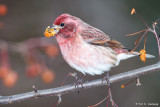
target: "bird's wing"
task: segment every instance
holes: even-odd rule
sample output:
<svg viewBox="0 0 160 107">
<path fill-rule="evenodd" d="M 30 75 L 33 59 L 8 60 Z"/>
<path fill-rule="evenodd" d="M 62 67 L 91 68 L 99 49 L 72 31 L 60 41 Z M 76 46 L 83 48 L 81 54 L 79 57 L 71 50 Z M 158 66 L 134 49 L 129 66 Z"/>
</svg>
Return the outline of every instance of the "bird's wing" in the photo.
<svg viewBox="0 0 160 107">
<path fill-rule="evenodd" d="M 84 41 L 91 44 L 96 45 L 104 46 L 114 48 L 119 48 L 124 49 L 125 47 L 119 42 L 115 40 L 110 39 L 110 37 L 98 29 L 94 28 L 95 27 L 88 26 L 87 29 L 83 29 L 81 32 L 81 35 Z"/>
</svg>

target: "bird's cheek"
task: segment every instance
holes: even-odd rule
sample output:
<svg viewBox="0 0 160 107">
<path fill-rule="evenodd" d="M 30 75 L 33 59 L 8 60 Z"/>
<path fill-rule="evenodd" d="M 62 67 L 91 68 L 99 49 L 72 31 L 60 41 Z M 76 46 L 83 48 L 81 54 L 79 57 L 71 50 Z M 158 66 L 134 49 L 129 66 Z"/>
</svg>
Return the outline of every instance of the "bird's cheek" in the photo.
<svg viewBox="0 0 160 107">
<path fill-rule="evenodd" d="M 69 38 L 71 36 L 71 32 L 66 29 L 61 29 L 59 33 L 59 34 L 63 34 L 61 36 L 64 38 Z"/>
<path fill-rule="evenodd" d="M 70 38 L 70 34 L 63 34 L 63 37 L 66 38 Z"/>
</svg>

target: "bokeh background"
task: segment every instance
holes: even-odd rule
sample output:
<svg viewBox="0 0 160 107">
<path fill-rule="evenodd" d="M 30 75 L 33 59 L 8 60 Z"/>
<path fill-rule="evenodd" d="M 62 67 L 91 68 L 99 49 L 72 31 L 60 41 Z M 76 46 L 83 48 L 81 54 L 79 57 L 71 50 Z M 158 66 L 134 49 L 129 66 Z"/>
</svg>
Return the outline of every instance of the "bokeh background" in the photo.
<svg viewBox="0 0 160 107">
<path fill-rule="evenodd" d="M 113 38 L 121 42 L 126 46 L 131 49 L 135 47 L 134 43 L 139 35 L 135 36 L 126 37 L 125 34 L 133 33 L 137 31 L 142 30 L 146 28 L 145 26 L 135 15 L 131 16 L 130 12 L 133 7 L 137 10 L 136 11 L 147 24 L 151 26 L 154 21 L 160 18 L 160 12 L 159 14 L 160 6 L 159 7 L 160 1 L 158 0 L 151 1 L 151 0 L 94 0 L 29 0 L 0 0 L 0 4 L 5 4 L 8 9 L 6 16 L 0 16 L 1 27 L 0 30 L 0 40 L 4 40 L 10 42 L 15 42 L 17 43 L 35 37 L 44 37 L 44 32 L 47 26 L 52 24 L 56 17 L 63 13 L 68 13 L 72 15 L 76 16 L 80 18 L 89 24 L 100 29 Z M 42 54 L 47 66 L 54 72 L 55 77 L 53 82 L 49 84 L 43 82 L 40 76 L 32 78 L 26 77 L 25 68 L 25 64 L 24 59 L 19 53 L 13 52 L 9 52 L 10 59 L 10 63 L 12 68 L 18 75 L 18 80 L 16 84 L 11 88 L 7 88 L 0 79 L 0 95 L 4 96 L 32 91 L 32 85 L 35 85 L 37 89 L 45 89 L 50 88 L 59 87 L 68 73 L 71 72 L 76 72 L 76 70 L 72 69 L 64 60 L 60 52 L 59 52 L 57 57 L 52 58 L 48 57 L 42 52 Z M 112 84 L 112 90 L 113 98 L 116 103 L 119 107 L 136 107 L 136 103 L 158 103 L 160 106 L 160 72 L 155 72 L 150 74 L 142 76 L 140 78 L 142 85 L 137 87 L 134 82 L 125 88 L 121 89 L 121 85 L 127 83 L 127 81 L 124 81 Z M 107 96 L 107 89 L 104 85 L 104 87 L 98 87 L 84 90 L 80 90 L 80 93 L 74 92 L 66 94 L 62 96 L 62 102 L 58 107 L 86 107 L 90 105 L 94 105 Z M 147 42 L 146 47 L 147 53 L 155 55 L 157 57 L 154 59 L 147 59 L 146 63 L 144 63 L 137 57 L 132 58 L 121 62 L 119 66 L 114 68 L 110 71 L 110 75 L 112 75 L 124 72 L 152 64 L 156 63 L 158 61 L 158 57 L 157 44 L 153 34 L 149 33 L 147 37 Z M 49 97 L 27 100 L 7 105 L 0 105 L 0 107 L 54 107 L 58 99 L 57 97 L 53 96 Z M 104 75 L 91 77 L 92 76 L 86 76 L 83 81 L 87 81 L 104 77 Z M 71 77 L 67 79 L 66 84 L 75 83 L 75 79 Z M 58 48 L 58 45 L 55 38 L 49 38 Z M 107 104 L 107 100 L 100 105 L 97 107 L 105 107 Z M 137 50 L 138 51 L 143 48 L 143 43 L 141 43 Z"/>
</svg>

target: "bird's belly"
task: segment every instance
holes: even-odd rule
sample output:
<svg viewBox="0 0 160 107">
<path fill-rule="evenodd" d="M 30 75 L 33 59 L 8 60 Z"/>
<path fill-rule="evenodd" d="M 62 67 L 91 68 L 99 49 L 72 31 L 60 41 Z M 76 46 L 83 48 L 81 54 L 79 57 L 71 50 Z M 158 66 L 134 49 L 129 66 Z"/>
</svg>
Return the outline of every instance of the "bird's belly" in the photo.
<svg viewBox="0 0 160 107">
<path fill-rule="evenodd" d="M 63 49 L 62 53 L 64 58 L 70 66 L 83 73 L 83 74 L 87 74 L 85 73 L 92 75 L 99 75 L 106 71 L 109 71 L 111 67 L 115 66 L 117 61 L 116 54 L 111 52 L 112 50 L 109 48 L 87 44 L 80 45 L 75 47 L 71 46 L 69 48 L 61 49 L 62 51 Z M 63 48 L 62 46 L 61 48 Z"/>
</svg>

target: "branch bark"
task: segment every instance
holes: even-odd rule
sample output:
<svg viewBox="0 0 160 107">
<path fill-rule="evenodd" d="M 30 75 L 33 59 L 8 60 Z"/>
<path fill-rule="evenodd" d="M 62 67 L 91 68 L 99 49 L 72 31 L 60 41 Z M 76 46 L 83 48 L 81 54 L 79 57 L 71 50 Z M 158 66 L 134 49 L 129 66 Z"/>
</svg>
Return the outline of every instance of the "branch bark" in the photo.
<svg viewBox="0 0 160 107">
<path fill-rule="evenodd" d="M 24 93 L 15 95 L 7 96 L 0 96 L 0 104 L 9 104 L 14 102 L 18 102 L 23 100 L 27 100 L 28 99 L 41 97 L 48 96 L 54 96 L 52 95 L 58 96 L 62 96 L 60 95 L 75 91 L 81 88 L 81 89 L 85 89 L 90 88 L 101 86 L 107 85 L 106 82 L 103 82 L 102 84 L 102 79 L 98 79 L 96 80 L 95 80 L 88 82 L 83 83 L 83 88 L 80 86 L 77 88 L 75 88 L 75 84 L 66 85 L 61 87 L 49 89 L 42 90 L 38 90 L 31 92 Z M 160 62 L 158 62 L 158 63 L 141 68 L 134 70 L 126 72 L 111 76 L 109 80 L 110 82 L 111 83 L 112 83 L 125 80 L 130 79 L 136 77 L 138 77 L 145 74 L 160 70 Z"/>
</svg>

